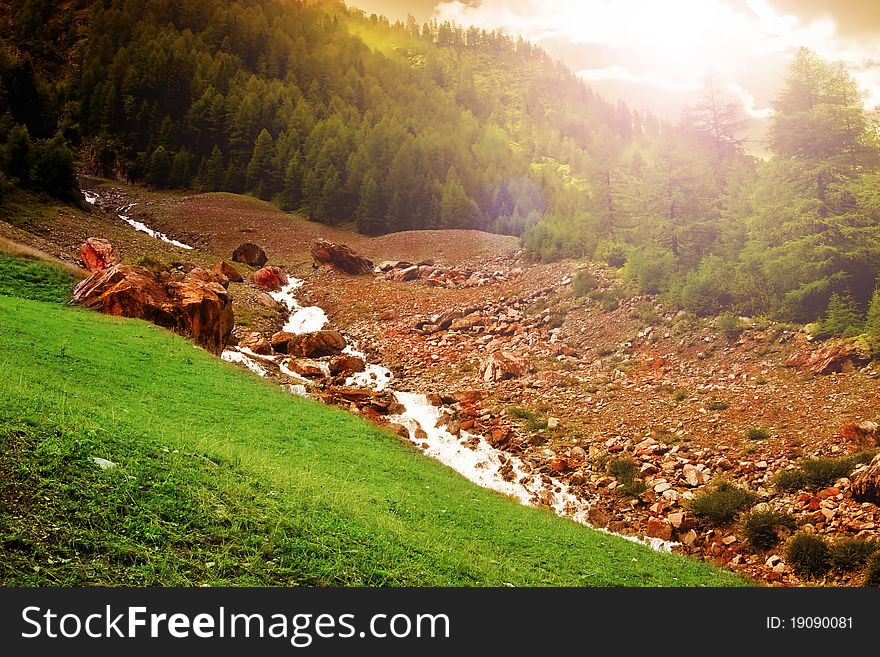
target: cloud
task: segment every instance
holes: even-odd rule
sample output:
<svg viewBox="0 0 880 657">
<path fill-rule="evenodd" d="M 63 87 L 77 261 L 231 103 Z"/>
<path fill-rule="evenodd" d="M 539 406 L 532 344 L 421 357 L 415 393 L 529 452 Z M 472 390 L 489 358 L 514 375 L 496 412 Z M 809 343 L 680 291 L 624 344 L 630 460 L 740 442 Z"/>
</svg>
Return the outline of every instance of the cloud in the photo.
<svg viewBox="0 0 880 657">
<path fill-rule="evenodd" d="M 839 35 L 836 20 L 843 20 L 845 14 L 835 15 L 837 3 L 807 2 L 811 10 L 802 16 L 797 12 L 802 0 L 633 0 L 474 0 L 467 4 L 458 0 L 437 4 L 435 18 L 516 34 L 553 49 L 560 42 L 598 46 L 614 50 L 615 61 L 593 62 L 581 61 L 574 65 L 586 80 L 616 80 L 671 90 L 687 91 L 693 88 L 710 68 L 741 101 L 746 112 L 755 117 L 765 117 L 770 110 L 757 108 L 755 96 L 760 96 L 760 105 L 769 104 L 767 90 L 780 88 L 781 78 L 768 83 L 767 75 L 776 75 L 798 47 L 806 46 L 827 60 L 844 62 L 852 72 L 869 106 L 880 101 L 880 68 L 872 63 L 880 58 L 880 40 L 856 39 L 851 32 Z M 858 16 L 877 15 L 875 35 L 880 33 L 880 12 L 856 12 L 855 2 L 847 2 L 846 22 L 851 23 Z"/>
<path fill-rule="evenodd" d="M 725 85 L 739 100 L 745 113 L 749 116 L 756 119 L 765 119 L 770 117 L 773 112 L 772 108 L 761 108 L 759 109 L 755 107 L 755 98 L 751 93 L 735 82 L 730 82 Z"/>
<path fill-rule="evenodd" d="M 594 81 L 614 80 L 656 87 L 673 92 L 692 92 L 698 89 L 698 85 L 681 83 L 665 76 L 648 73 L 635 74 L 626 66 L 616 64 L 607 67 L 596 69 L 583 69 L 577 73 L 582 79 Z"/>
</svg>

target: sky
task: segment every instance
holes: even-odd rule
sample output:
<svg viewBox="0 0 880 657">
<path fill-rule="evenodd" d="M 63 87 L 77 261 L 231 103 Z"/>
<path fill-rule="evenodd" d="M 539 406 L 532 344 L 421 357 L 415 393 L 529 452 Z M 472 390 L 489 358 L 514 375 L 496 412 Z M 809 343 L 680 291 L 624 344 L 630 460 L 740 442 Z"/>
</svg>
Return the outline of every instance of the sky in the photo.
<svg viewBox="0 0 880 657">
<path fill-rule="evenodd" d="M 758 135 L 772 110 L 772 102 L 782 84 L 790 58 L 799 47 L 806 46 L 828 61 L 842 61 L 858 84 L 868 109 L 880 106 L 880 0 L 466 0 L 441 1 L 433 0 L 348 0 L 369 13 L 380 13 L 395 21 L 411 14 L 420 22 L 434 19 L 502 31 L 529 39 L 565 63 L 609 100 L 623 100 L 631 105 L 675 120 L 688 102 L 693 102 L 701 79 L 710 71 L 715 73 L 752 121 L 752 135 Z"/>
</svg>

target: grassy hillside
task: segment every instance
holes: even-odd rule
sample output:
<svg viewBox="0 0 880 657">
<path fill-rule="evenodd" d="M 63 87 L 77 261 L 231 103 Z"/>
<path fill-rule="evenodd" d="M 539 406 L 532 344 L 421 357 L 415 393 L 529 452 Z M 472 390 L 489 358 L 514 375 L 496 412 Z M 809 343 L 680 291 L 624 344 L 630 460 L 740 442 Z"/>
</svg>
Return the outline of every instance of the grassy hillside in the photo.
<svg viewBox="0 0 880 657">
<path fill-rule="evenodd" d="M 0 581 L 4 585 L 203 585 L 577 585 L 736 585 L 744 582 L 702 562 L 652 552 L 629 542 L 592 531 L 543 511 L 526 508 L 479 488 L 358 417 L 290 395 L 207 354 L 181 338 L 143 322 L 111 318 L 53 303 L 0 296 Z M 0 261 L 0 280 L 10 280 L 10 265 Z M 93 458 L 112 460 L 116 467 L 101 469 Z"/>
</svg>

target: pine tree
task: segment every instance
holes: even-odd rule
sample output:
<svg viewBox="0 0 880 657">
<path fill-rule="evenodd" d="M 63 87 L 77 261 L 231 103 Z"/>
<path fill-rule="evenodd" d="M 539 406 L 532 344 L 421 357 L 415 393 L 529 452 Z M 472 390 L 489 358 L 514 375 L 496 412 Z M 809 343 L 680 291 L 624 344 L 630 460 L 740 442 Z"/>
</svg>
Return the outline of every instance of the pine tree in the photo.
<svg viewBox="0 0 880 657">
<path fill-rule="evenodd" d="M 223 188 L 225 176 L 224 158 L 219 146 L 215 145 L 212 150 L 210 156 L 202 159 L 196 178 L 194 182 L 197 189 L 201 191 L 217 191 Z"/>
<path fill-rule="evenodd" d="M 440 204 L 440 212 L 439 223 L 444 228 L 470 228 L 476 225 L 479 213 L 477 205 L 467 194 L 462 185 L 454 168 L 450 168 L 447 178 L 443 186 Z"/>
<path fill-rule="evenodd" d="M 277 191 L 277 171 L 274 159 L 275 155 L 274 141 L 267 130 L 263 129 L 259 134 L 254 144 L 252 155 L 247 168 L 247 185 L 259 198 L 270 199 Z"/>
<path fill-rule="evenodd" d="M 360 200 L 356 214 L 357 230 L 363 233 L 374 235 L 382 233 L 384 228 L 385 209 L 381 193 L 373 172 L 369 172 L 363 181 L 360 192 Z"/>
<path fill-rule="evenodd" d="M 848 293 L 843 295 L 835 293 L 830 297 L 826 314 L 820 323 L 822 335 L 836 337 L 851 337 L 860 334 L 864 324 L 857 306 Z"/>
<path fill-rule="evenodd" d="M 880 288 L 876 288 L 873 294 L 868 308 L 866 322 L 865 320 L 864 332 L 875 338 L 880 338 Z"/>
<path fill-rule="evenodd" d="M 164 146 L 159 145 L 153 152 L 150 158 L 146 174 L 146 179 L 149 184 L 156 187 L 164 187 L 168 181 L 172 166 L 172 162 L 170 156 Z"/>
<path fill-rule="evenodd" d="M 747 123 L 737 103 L 730 99 L 729 94 L 725 93 L 716 74 L 710 72 L 703 80 L 697 103 L 684 114 L 683 121 L 685 128 L 693 131 L 710 144 L 716 162 L 727 159 L 741 151 L 744 140 L 739 136 L 746 127 Z"/>
<path fill-rule="evenodd" d="M 71 201 L 81 198 L 80 190 L 75 171 L 74 157 L 65 140 L 60 133 L 53 138 L 46 140 L 39 140 L 36 145 L 34 155 L 34 185 L 55 198 Z"/>
</svg>

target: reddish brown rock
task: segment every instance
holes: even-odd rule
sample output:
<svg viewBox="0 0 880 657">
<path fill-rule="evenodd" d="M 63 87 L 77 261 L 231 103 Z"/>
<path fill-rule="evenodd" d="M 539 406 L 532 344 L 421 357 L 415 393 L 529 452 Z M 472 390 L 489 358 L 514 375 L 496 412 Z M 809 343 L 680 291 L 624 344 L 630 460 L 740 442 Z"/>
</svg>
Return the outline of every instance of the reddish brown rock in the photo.
<svg viewBox="0 0 880 657">
<path fill-rule="evenodd" d="M 263 335 L 259 333 L 251 333 L 238 342 L 240 347 L 247 349 L 257 354 L 264 355 L 272 355 L 272 346 L 268 339 Z"/>
<path fill-rule="evenodd" d="M 510 442 L 511 438 L 511 434 L 509 430 L 498 426 L 497 428 L 493 429 L 488 437 L 488 441 L 493 447 L 500 448 L 506 447 Z"/>
<path fill-rule="evenodd" d="M 335 376 L 342 375 L 349 375 L 358 372 L 363 372 L 366 368 L 366 364 L 362 357 L 345 354 L 334 358 L 330 360 L 329 367 L 331 375 Z"/>
<path fill-rule="evenodd" d="M 287 353 L 293 356 L 311 358 L 323 356 L 339 355 L 346 346 L 346 342 L 343 336 L 336 331 L 328 330 L 317 331 L 317 332 L 294 334 L 282 331 L 273 335 L 271 339 L 272 348 L 277 352 Z"/>
<path fill-rule="evenodd" d="M 162 282 L 157 274 L 141 267 L 118 265 L 99 271 L 74 288 L 73 302 L 112 315 L 143 319 L 192 338 L 196 343 L 212 353 L 219 354 L 227 343 L 234 324 L 231 295 L 219 283 L 188 275 L 181 281 Z"/>
<path fill-rule="evenodd" d="M 872 421 L 864 421 L 860 422 L 852 422 L 842 425 L 839 430 L 839 434 L 845 438 L 856 442 L 863 447 L 873 447 L 880 444 L 880 424 Z"/>
<path fill-rule="evenodd" d="M 664 518 L 650 517 L 644 534 L 649 537 L 661 539 L 667 541 L 671 540 L 672 536 L 672 527 L 669 521 Z"/>
<path fill-rule="evenodd" d="M 322 378 L 326 376 L 327 372 L 326 368 L 323 363 L 307 358 L 293 359 L 287 363 L 287 367 L 292 371 L 301 376 L 309 378 Z"/>
<path fill-rule="evenodd" d="M 345 244 L 338 244 L 325 240 L 317 240 L 310 252 L 317 264 L 332 266 L 346 273 L 353 274 L 367 274 L 373 272 L 373 262 L 357 254 Z"/>
<path fill-rule="evenodd" d="M 455 402 L 466 404 L 474 404 L 481 401 L 484 397 L 484 393 L 477 390 L 460 390 L 452 393 L 452 397 Z"/>
<path fill-rule="evenodd" d="M 268 266 L 257 270 L 253 274 L 253 282 L 260 288 L 268 290 L 280 290 L 282 286 L 287 283 L 287 277 L 285 273 L 278 268 L 273 266 Z"/>
<path fill-rule="evenodd" d="M 82 245 L 80 249 L 80 256 L 87 269 L 91 272 L 97 272 L 114 266 L 119 264 L 119 257 L 113 246 L 108 240 L 100 238 L 89 238 Z"/>
<path fill-rule="evenodd" d="M 480 372 L 483 380 L 489 383 L 519 377 L 525 372 L 525 365 L 524 361 L 514 354 L 507 351 L 494 351 L 481 365 Z"/>
<path fill-rule="evenodd" d="M 263 267 L 269 259 L 263 249 L 257 245 L 252 243 L 243 243 L 233 251 L 232 257 L 232 261 L 246 264 L 253 267 Z"/>
<path fill-rule="evenodd" d="M 213 272 L 226 276 L 229 281 L 238 283 L 243 282 L 244 279 L 238 270 L 224 260 L 221 260 L 216 263 L 212 269 Z"/>
<path fill-rule="evenodd" d="M 403 282 L 411 281 L 417 279 L 419 276 L 419 267 L 414 265 L 403 269 L 396 269 L 391 271 L 389 277 L 393 280 Z"/>
<path fill-rule="evenodd" d="M 211 283 L 217 283 L 227 288 L 229 284 L 229 280 L 225 275 L 212 271 L 205 270 L 199 267 L 195 267 L 189 271 L 187 277 L 193 279 Z"/>
<path fill-rule="evenodd" d="M 876 505 L 880 505 L 880 453 L 873 458 L 873 459 L 867 468 L 856 474 L 852 477 L 851 484 L 852 495 L 855 500 L 861 502 L 868 502 Z"/>
<path fill-rule="evenodd" d="M 800 371 L 810 372 L 817 374 L 828 374 L 839 372 L 853 371 L 854 363 L 859 360 L 856 351 L 845 341 L 835 340 L 826 342 L 823 346 L 817 349 L 797 351 L 784 363 L 788 367 L 792 367 Z"/>
</svg>

